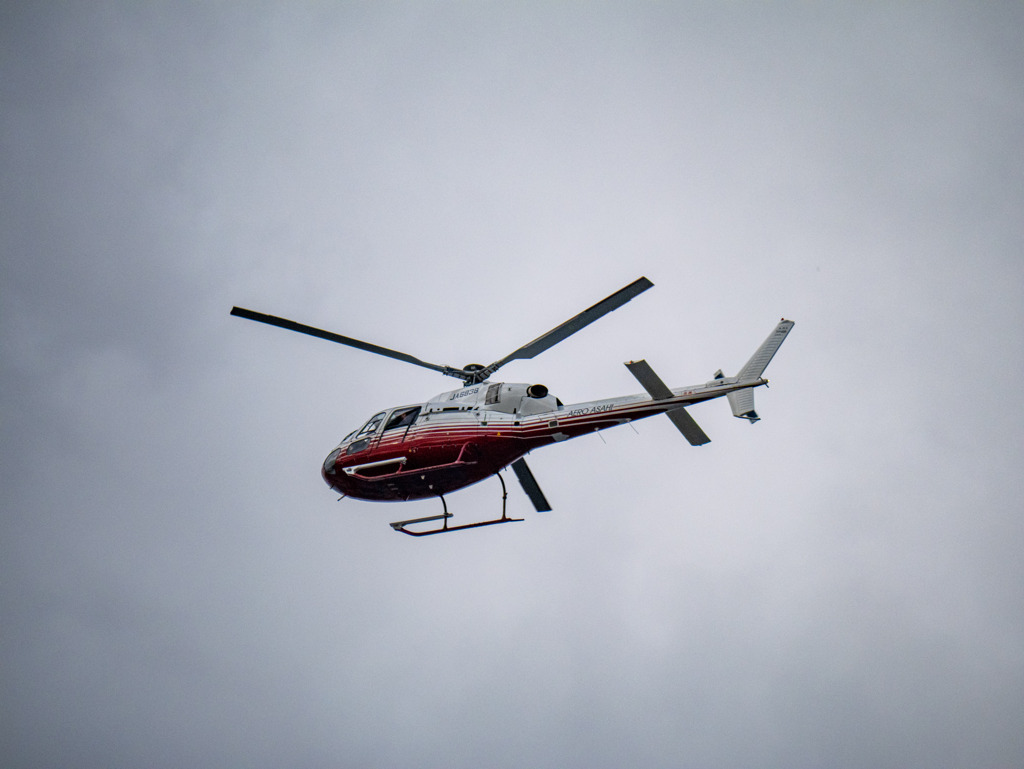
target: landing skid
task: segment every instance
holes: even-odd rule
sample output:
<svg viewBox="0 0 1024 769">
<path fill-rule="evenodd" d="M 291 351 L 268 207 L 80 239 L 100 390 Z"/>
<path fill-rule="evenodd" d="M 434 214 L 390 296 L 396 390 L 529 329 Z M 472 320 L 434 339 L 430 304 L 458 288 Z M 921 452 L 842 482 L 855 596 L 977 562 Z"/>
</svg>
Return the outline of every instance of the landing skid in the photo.
<svg viewBox="0 0 1024 769">
<path fill-rule="evenodd" d="M 503 479 L 499 471 L 497 475 L 502 487 L 502 516 L 497 519 L 453 526 L 448 526 L 448 521 L 453 515 L 447 511 L 447 506 L 443 495 L 438 495 L 442 502 L 444 512 L 443 514 L 389 523 L 394 530 L 416 537 L 453 532 L 461 530 L 476 528 L 512 522 L 520 522 L 524 520 L 507 518 L 506 511 L 507 490 Z M 407 530 L 406 526 L 442 520 L 444 524 L 438 528 L 422 531 Z"/>
</svg>

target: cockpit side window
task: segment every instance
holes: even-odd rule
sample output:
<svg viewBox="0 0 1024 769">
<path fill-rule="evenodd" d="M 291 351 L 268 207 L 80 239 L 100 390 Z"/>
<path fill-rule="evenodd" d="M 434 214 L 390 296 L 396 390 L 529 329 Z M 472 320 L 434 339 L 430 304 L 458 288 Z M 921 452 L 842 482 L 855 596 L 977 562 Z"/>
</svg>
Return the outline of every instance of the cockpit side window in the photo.
<svg viewBox="0 0 1024 769">
<path fill-rule="evenodd" d="M 385 431 L 409 426 L 415 421 L 421 410 L 420 406 L 396 409 L 384 427 Z"/>
</svg>

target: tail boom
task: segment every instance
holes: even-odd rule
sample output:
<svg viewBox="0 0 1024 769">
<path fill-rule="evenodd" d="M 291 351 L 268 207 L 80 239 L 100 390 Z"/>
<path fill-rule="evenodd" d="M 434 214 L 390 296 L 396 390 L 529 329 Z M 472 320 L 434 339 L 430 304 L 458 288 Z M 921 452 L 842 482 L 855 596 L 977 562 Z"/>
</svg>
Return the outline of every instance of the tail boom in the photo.
<svg viewBox="0 0 1024 769">
<path fill-rule="evenodd" d="M 693 446 L 707 444 L 710 439 L 686 410 L 690 405 L 727 396 L 734 415 L 754 422 L 760 420 L 754 408 L 753 389 L 769 383 L 761 375 L 794 325 L 792 321 L 783 319 L 735 377 L 725 377 L 718 371 L 713 379 L 704 383 L 678 388 L 669 388 L 645 361 L 630 361 L 625 365 L 645 389 L 646 393 L 561 406 L 558 411 L 523 418 L 521 434 L 535 448 L 656 415 L 665 414 Z"/>
</svg>

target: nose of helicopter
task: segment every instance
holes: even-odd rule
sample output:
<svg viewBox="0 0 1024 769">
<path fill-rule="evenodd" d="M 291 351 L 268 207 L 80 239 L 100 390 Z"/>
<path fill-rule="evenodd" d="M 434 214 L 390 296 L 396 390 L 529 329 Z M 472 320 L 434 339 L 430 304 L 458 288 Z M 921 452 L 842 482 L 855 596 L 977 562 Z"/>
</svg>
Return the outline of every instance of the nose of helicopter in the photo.
<svg viewBox="0 0 1024 769">
<path fill-rule="evenodd" d="M 325 460 L 321 469 L 321 474 L 326 483 L 333 488 L 336 484 L 338 475 L 336 464 L 341 452 L 340 448 L 331 452 Z"/>
</svg>

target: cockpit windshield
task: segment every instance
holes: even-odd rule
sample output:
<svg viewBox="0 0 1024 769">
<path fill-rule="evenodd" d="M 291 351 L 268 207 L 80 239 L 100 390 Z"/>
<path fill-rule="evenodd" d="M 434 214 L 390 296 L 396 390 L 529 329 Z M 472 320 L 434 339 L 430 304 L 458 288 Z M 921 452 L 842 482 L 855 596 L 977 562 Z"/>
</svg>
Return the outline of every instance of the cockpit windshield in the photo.
<svg viewBox="0 0 1024 769">
<path fill-rule="evenodd" d="M 343 439 L 342 444 L 351 441 L 346 452 L 348 454 L 356 453 L 365 449 L 369 446 L 371 439 L 386 416 L 388 412 L 379 412 L 370 418 L 359 430 L 349 434 Z"/>
<path fill-rule="evenodd" d="M 384 431 L 410 427 L 420 414 L 421 406 L 398 407 L 391 411 L 380 412 L 374 415 L 360 428 L 351 432 L 343 438 L 340 445 L 349 444 L 347 453 L 352 454 L 367 448 L 386 417 L 387 421 L 383 428 Z"/>
<path fill-rule="evenodd" d="M 368 437 L 374 434 L 386 415 L 387 412 L 380 412 L 369 419 L 367 423 L 359 430 L 355 437 L 358 438 Z"/>
</svg>

